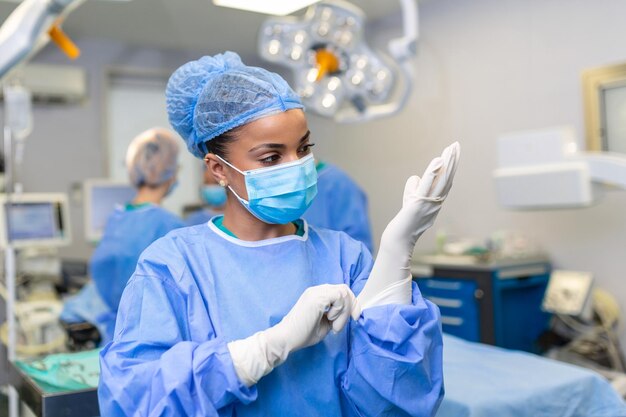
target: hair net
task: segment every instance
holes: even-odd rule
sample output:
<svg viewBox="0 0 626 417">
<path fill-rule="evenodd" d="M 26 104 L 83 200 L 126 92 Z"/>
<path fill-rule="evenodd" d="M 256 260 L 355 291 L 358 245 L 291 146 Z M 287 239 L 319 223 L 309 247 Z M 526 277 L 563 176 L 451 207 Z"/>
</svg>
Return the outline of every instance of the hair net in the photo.
<svg viewBox="0 0 626 417">
<path fill-rule="evenodd" d="M 166 129 L 160 128 L 152 128 L 138 135 L 131 143 L 128 148 L 126 156 L 126 165 L 130 181 L 134 186 L 138 187 L 144 185 L 153 186 L 157 186 L 172 178 L 175 174 L 177 169 L 178 143 L 174 133 Z"/>
<path fill-rule="evenodd" d="M 205 56 L 196 61 L 188 62 L 176 70 L 169 79 L 166 91 L 166 103 L 170 124 L 184 139 L 190 152 L 201 159 L 207 151 L 204 143 L 234 128 L 271 114 L 303 107 L 298 96 L 280 76 L 261 68 L 244 65 L 238 55 L 232 51 L 212 56 Z"/>
</svg>

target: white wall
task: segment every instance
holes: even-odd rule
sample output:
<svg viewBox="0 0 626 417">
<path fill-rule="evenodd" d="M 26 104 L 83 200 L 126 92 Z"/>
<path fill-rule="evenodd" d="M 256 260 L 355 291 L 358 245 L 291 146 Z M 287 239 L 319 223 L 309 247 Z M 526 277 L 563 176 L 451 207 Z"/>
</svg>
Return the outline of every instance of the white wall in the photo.
<svg viewBox="0 0 626 417">
<path fill-rule="evenodd" d="M 399 207 L 405 179 L 411 174 L 421 174 L 427 163 L 452 141 L 459 140 L 462 145 L 461 163 L 453 189 L 435 225 L 457 235 L 483 239 L 498 229 L 519 230 L 537 240 L 549 254 L 556 267 L 593 271 L 598 283 L 618 298 L 622 308 L 626 312 L 626 192 L 612 192 L 597 206 L 586 209 L 525 212 L 505 211 L 497 205 L 491 176 L 496 160 L 495 145 L 498 135 L 510 131 L 560 125 L 573 125 L 583 145 L 584 128 L 581 81 L 581 70 L 626 61 L 626 2 L 619 0 L 433 0 L 422 3 L 420 10 L 421 36 L 418 50 L 416 86 L 408 106 L 399 116 L 364 125 L 322 127 L 327 138 L 323 152 L 330 159 L 348 170 L 369 194 L 375 234 L 379 238 L 385 225 Z M 387 39 L 399 33 L 399 15 L 378 24 L 378 39 Z M 434 231 L 429 231 L 419 240 L 417 252 L 434 249 Z"/>
</svg>

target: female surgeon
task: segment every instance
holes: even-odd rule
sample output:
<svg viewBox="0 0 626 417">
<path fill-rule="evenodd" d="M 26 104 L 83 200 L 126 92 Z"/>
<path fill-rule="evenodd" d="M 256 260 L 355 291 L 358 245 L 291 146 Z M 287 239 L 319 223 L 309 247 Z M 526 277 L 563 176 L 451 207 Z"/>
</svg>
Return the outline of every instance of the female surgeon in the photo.
<svg viewBox="0 0 626 417">
<path fill-rule="evenodd" d="M 141 252 L 154 241 L 176 228 L 184 226 L 182 220 L 160 206 L 163 199 L 168 196 L 175 187 L 178 164 L 178 141 L 173 132 L 162 128 L 154 128 L 143 132 L 133 139 L 127 150 L 126 157 L 126 166 L 130 182 L 137 190 L 134 199 L 126 205 L 116 208 L 107 220 L 102 237 L 90 261 L 90 272 L 93 282 L 86 285 L 78 295 L 65 303 L 61 319 L 68 324 L 87 321 L 97 327 L 103 344 L 112 339 L 116 315 L 124 287 L 133 273 Z"/>
<path fill-rule="evenodd" d="M 175 230 L 151 245 L 143 254 L 121 300 L 114 340 L 101 351 L 101 378 L 98 392 L 101 414 L 108 417 L 133 415 L 154 416 L 432 416 L 443 395 L 442 366 L 442 343 L 438 309 L 422 297 L 406 268 L 408 248 L 432 222 L 450 185 L 453 171 L 444 161 L 455 161 L 454 152 L 434 159 L 421 180 L 412 176 L 407 185 L 402 209 L 386 229 L 381 244 L 381 262 L 374 263 L 368 250 L 345 233 L 312 227 L 300 218 L 316 194 L 316 176 L 311 137 L 300 99 L 280 76 L 260 68 L 245 66 L 236 54 L 229 52 L 187 63 L 172 74 L 165 93 L 171 125 L 181 134 L 192 154 L 205 160 L 218 182 L 229 191 L 224 213 L 201 225 Z"/>
</svg>

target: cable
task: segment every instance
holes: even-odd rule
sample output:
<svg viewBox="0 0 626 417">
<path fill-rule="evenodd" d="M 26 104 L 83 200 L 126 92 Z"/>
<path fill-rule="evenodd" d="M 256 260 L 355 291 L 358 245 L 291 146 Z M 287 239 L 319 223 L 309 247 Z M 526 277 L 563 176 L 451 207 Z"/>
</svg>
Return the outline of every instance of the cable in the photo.
<svg viewBox="0 0 626 417">
<path fill-rule="evenodd" d="M 614 369 L 622 372 L 626 372 L 626 363 L 620 349 L 616 330 L 619 326 L 621 314 L 619 307 L 614 297 L 610 293 L 596 288 L 593 293 L 593 306 L 597 323 L 587 324 L 566 315 L 555 315 L 568 329 L 569 336 L 572 340 L 563 349 L 590 359 L 598 363 L 607 363 Z"/>
</svg>

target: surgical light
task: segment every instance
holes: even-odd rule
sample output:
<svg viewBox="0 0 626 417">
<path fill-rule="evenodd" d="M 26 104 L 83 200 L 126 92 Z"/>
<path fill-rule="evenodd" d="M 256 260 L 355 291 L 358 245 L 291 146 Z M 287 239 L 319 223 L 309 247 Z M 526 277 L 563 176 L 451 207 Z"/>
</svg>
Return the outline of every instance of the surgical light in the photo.
<svg viewBox="0 0 626 417">
<path fill-rule="evenodd" d="M 400 0 L 403 12 L 404 34 L 402 38 L 392 40 L 389 45 L 389 52 L 394 62 L 390 64 L 377 54 L 365 43 L 364 30 L 366 17 L 362 10 L 344 0 L 327 0 L 311 6 L 302 17 L 271 17 L 260 27 L 258 48 L 260 55 L 267 60 L 290 68 L 294 74 L 294 86 L 308 108 L 324 116 L 332 117 L 341 122 L 363 121 L 394 114 L 401 110 L 410 94 L 412 82 L 412 59 L 415 55 L 417 35 L 417 8 L 415 0 Z"/>
<path fill-rule="evenodd" d="M 255 12 L 273 15 L 282 16 L 289 14 L 315 3 L 320 0 L 213 0 L 213 3 L 218 6 L 226 7 Z"/>
</svg>

